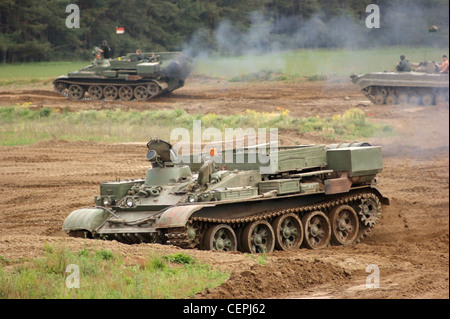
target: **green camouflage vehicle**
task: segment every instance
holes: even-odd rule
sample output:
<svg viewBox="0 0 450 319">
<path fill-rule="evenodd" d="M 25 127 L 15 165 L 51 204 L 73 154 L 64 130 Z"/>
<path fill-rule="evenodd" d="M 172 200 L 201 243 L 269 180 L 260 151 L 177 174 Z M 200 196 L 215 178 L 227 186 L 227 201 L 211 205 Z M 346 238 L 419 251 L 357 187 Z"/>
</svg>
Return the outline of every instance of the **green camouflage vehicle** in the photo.
<svg viewBox="0 0 450 319">
<path fill-rule="evenodd" d="M 75 210 L 65 220 L 62 229 L 71 236 L 117 240 L 126 243 L 159 243 L 175 245 L 184 248 L 229 251 L 236 250 L 253 253 L 268 253 L 275 249 L 291 250 L 303 247 L 318 249 L 331 245 L 349 245 L 359 242 L 372 230 L 381 217 L 382 204 L 389 205 L 389 201 L 377 188 L 377 174 L 382 171 L 381 147 L 363 143 L 288 146 L 255 152 L 255 147 L 227 150 L 214 155 L 177 156 L 169 143 L 155 138 L 146 143 L 148 148 L 147 159 L 153 166 L 147 170 L 145 178 L 131 180 L 104 182 L 100 184 L 100 195 L 95 197 L 95 207 Z M 226 156 L 231 154 L 235 160 L 226 162 Z"/>
<path fill-rule="evenodd" d="M 407 72 L 378 72 L 359 75 L 351 75 L 352 82 L 360 87 L 364 95 L 375 104 L 388 104 L 392 105 L 397 104 L 423 105 L 425 106 L 447 104 L 449 100 L 449 74 L 440 74 L 438 69 L 433 62 L 421 62 L 415 71 Z"/>
<path fill-rule="evenodd" d="M 96 48 L 96 58 L 92 64 L 78 71 L 56 78 L 53 83 L 56 91 L 70 99 L 77 100 L 83 99 L 88 100 L 147 100 L 162 94 L 171 92 L 184 86 L 185 80 L 191 72 L 191 60 L 181 53 L 173 52 L 144 53 L 144 60 L 138 60 L 135 53 L 114 59 L 103 59 Z"/>
</svg>

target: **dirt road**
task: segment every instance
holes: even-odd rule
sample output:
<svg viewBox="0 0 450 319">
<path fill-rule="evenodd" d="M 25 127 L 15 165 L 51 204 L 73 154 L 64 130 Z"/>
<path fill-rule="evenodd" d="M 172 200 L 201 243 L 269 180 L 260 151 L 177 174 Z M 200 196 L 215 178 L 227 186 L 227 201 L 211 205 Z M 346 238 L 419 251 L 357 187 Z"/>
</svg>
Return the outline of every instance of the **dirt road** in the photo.
<svg viewBox="0 0 450 319">
<path fill-rule="evenodd" d="M 374 120 L 393 124 L 397 132 L 394 137 L 368 140 L 373 144 L 383 146 L 384 169 L 380 176 L 380 188 L 391 201 L 391 205 L 383 208 L 381 220 L 373 232 L 363 243 L 350 247 L 331 247 L 318 251 L 304 249 L 294 252 L 273 252 L 265 258 L 238 253 L 223 253 L 193 250 L 185 251 L 203 261 L 232 273 L 230 279 L 215 289 L 201 293 L 196 298 L 449 298 L 449 106 L 432 107 L 410 106 L 374 106 L 349 82 L 326 83 L 322 82 L 288 83 L 283 82 L 235 83 L 197 78 L 187 82 L 185 87 L 168 96 L 149 102 L 107 102 L 69 101 L 55 94 L 50 86 L 15 89 L 4 88 L 0 92 L 0 107 L 31 102 L 31 107 L 47 107 L 77 109 L 130 108 L 138 110 L 169 108 L 183 108 L 190 112 L 236 113 L 251 109 L 262 111 L 272 111 L 279 107 L 287 108 L 295 116 L 329 115 L 340 114 L 351 107 L 359 107 L 372 116 Z M 61 230 L 63 220 L 74 209 L 92 206 L 101 181 L 143 177 L 148 165 L 145 160 L 146 144 L 109 144 L 55 140 L 26 146 L 0 147 L 0 256 L 17 260 L 42 256 L 44 243 L 62 244 L 81 249 L 86 244 L 119 251 L 131 262 L 153 251 L 168 253 L 181 250 L 175 247 L 147 244 L 129 246 L 120 243 L 68 238 Z M 329 142 L 290 132 L 280 136 L 282 143 L 322 143 Z M 366 278 L 373 274 L 374 269 L 379 270 L 379 288 L 367 288 Z"/>
</svg>

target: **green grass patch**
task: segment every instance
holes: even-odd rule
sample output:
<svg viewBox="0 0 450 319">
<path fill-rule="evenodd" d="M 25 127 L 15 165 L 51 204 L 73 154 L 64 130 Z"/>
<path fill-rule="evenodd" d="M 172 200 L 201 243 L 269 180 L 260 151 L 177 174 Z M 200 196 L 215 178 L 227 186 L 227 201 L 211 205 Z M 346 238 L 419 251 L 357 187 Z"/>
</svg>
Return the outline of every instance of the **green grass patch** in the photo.
<svg viewBox="0 0 450 319">
<path fill-rule="evenodd" d="M 194 74 L 205 75 L 227 79 L 233 82 L 242 81 L 269 80 L 323 80 L 331 76 L 348 78 L 353 73 L 361 74 L 373 72 L 394 70 L 401 54 L 405 54 L 408 59 L 413 62 L 432 61 L 441 61 L 443 53 L 448 55 L 448 48 L 444 49 L 427 47 L 379 47 L 368 49 L 353 50 L 347 49 L 304 49 L 286 52 L 246 56 L 228 57 L 211 57 L 198 59 Z"/>
<path fill-rule="evenodd" d="M 88 62 L 76 61 L 78 62 L 36 62 L 30 63 L 8 64 L 0 64 L 0 86 L 32 84 L 36 83 L 49 84 L 55 78 L 62 75 L 65 75 L 70 72 L 76 71 L 91 64 Z"/>
<path fill-rule="evenodd" d="M 252 128 L 257 132 L 258 128 L 277 128 L 281 134 L 284 130 L 295 130 L 302 133 L 312 133 L 333 140 L 352 140 L 377 136 L 384 136 L 393 134 L 393 126 L 373 122 L 363 110 L 356 108 L 348 110 L 344 114 L 331 117 L 321 117 L 317 116 L 305 118 L 291 116 L 288 109 L 278 108 L 272 112 L 258 112 L 250 109 L 241 114 L 221 115 L 213 113 L 205 114 L 189 114 L 182 109 L 138 111 L 108 110 L 86 110 L 75 112 L 62 111 L 58 109 L 31 109 L 26 105 L 0 108 L 0 145 L 9 146 L 31 144 L 41 141 L 57 139 L 72 141 L 119 142 L 143 142 L 148 141 L 150 137 L 158 137 L 163 139 L 170 140 L 171 131 L 176 128 L 186 128 L 192 134 L 194 120 L 201 120 L 202 133 L 207 128 L 218 128 L 225 137 L 225 129 Z"/>
<path fill-rule="evenodd" d="M 5 262 L 0 263 L 0 298 L 33 299 L 47 298 L 52 299 L 58 298 L 97 299 L 122 298 L 126 299 L 145 298 L 187 298 L 207 288 L 213 288 L 225 281 L 230 275 L 214 269 L 209 265 L 201 263 L 189 255 L 180 252 L 173 261 L 174 256 L 152 255 L 132 261 L 124 259 L 121 254 L 105 249 L 90 249 L 86 247 L 76 252 L 65 247 L 46 245 L 44 249 L 44 256 L 26 264 L 17 265 L 4 269 Z M 78 270 L 78 282 L 75 276 Z"/>
<path fill-rule="evenodd" d="M 166 256 L 164 256 L 164 259 L 169 262 L 174 263 L 186 265 L 187 264 L 193 264 L 195 263 L 195 259 L 192 256 L 181 253 L 176 253 L 178 254 L 173 254 Z"/>
</svg>

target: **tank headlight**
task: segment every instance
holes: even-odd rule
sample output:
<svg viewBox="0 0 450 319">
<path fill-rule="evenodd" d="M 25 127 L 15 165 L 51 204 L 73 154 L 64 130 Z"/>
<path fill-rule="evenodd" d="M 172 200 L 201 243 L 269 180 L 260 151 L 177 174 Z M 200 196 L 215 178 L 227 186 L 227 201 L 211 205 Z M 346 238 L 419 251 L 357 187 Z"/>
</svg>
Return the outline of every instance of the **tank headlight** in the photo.
<svg viewBox="0 0 450 319">
<path fill-rule="evenodd" d="M 102 202 L 104 206 L 109 206 L 110 204 L 111 203 L 109 198 L 108 197 L 104 197 L 106 198 L 103 198 Z"/>
<path fill-rule="evenodd" d="M 187 200 L 189 203 L 193 203 L 197 201 L 197 197 L 193 194 L 191 194 L 187 196 Z"/>
<path fill-rule="evenodd" d="M 126 202 L 127 207 L 131 207 L 130 208 L 134 206 L 134 202 L 132 198 L 128 198 L 126 201 Z"/>
<path fill-rule="evenodd" d="M 210 201 L 211 197 L 211 193 L 203 193 L 201 197 L 202 201 Z"/>
</svg>

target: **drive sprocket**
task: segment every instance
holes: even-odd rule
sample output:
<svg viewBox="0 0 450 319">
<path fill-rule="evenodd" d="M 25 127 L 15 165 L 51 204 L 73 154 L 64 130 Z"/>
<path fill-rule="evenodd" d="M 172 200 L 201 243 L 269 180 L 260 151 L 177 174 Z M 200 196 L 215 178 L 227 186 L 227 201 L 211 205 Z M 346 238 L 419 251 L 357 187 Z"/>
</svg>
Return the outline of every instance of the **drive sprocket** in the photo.
<svg viewBox="0 0 450 319">
<path fill-rule="evenodd" d="M 358 213 L 359 214 L 361 223 L 365 226 L 372 227 L 378 222 L 381 217 L 381 205 L 379 199 L 375 195 L 371 194 L 365 194 L 360 201 Z"/>
</svg>

